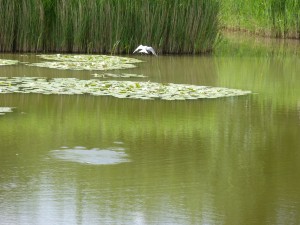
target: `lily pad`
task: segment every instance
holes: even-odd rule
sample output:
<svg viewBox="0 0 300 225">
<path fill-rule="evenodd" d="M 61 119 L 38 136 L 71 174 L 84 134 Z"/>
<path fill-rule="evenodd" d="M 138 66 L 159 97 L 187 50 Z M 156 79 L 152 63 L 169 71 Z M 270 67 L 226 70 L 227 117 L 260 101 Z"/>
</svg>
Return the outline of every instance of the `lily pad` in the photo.
<svg viewBox="0 0 300 225">
<path fill-rule="evenodd" d="M 14 108 L 10 107 L 0 107 L 0 115 L 5 115 L 5 113 L 12 112 L 12 109 Z"/>
<path fill-rule="evenodd" d="M 217 98 L 250 94 L 252 92 L 236 89 L 232 89 L 217 87 L 200 86 L 184 84 L 164 84 L 153 82 L 136 82 L 132 81 L 100 80 L 96 79 L 86 80 L 82 80 L 74 78 L 53 78 L 48 80 L 45 78 L 12 77 L 12 78 L 1 79 L 0 84 L 1 93 L 28 93 L 51 94 L 65 94 L 69 95 L 78 94 L 89 94 L 97 96 L 111 96 L 119 98 L 148 99 L 179 100 L 188 100 L 206 98 Z"/>
<path fill-rule="evenodd" d="M 41 59 L 60 61 L 64 61 L 83 62 L 90 62 L 109 61 L 126 63 L 138 63 L 143 61 L 134 58 L 117 56 L 105 55 L 85 55 L 65 54 L 44 54 L 42 55 L 38 55 L 38 57 L 43 58 Z"/>
<path fill-rule="evenodd" d="M 133 58 L 116 56 L 98 55 L 82 55 L 60 54 L 53 54 L 51 55 L 38 55 L 41 59 L 52 60 L 50 61 L 28 64 L 29 66 L 33 66 L 51 68 L 66 70 L 66 69 L 71 70 L 103 70 L 124 69 L 137 67 L 133 63 L 138 63 L 143 61 Z"/>
<path fill-rule="evenodd" d="M 10 65 L 14 65 L 18 63 L 19 61 L 18 60 L 14 60 L 0 59 L 0 66 Z"/>
<path fill-rule="evenodd" d="M 91 75 L 95 76 L 93 77 L 100 78 L 143 78 L 148 77 L 141 74 L 132 74 L 124 73 L 120 74 L 110 73 L 106 73 L 98 74 L 96 73 Z"/>
</svg>

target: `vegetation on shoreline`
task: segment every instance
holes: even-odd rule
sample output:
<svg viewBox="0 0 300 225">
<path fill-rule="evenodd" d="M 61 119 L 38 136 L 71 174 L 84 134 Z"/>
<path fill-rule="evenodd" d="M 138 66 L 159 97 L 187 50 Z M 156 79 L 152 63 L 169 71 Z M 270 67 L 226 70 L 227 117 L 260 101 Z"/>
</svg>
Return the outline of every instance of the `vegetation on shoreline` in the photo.
<svg viewBox="0 0 300 225">
<path fill-rule="evenodd" d="M 202 0 L 145 0 L 141 1 L 127 0 L 80 0 L 76 1 L 66 0 L 1 0 L 0 5 L 0 27 L 1 31 L 0 42 L 0 52 L 71 52 L 94 53 L 131 53 L 138 44 L 148 44 L 158 49 L 158 53 L 197 53 L 211 51 L 217 39 L 218 33 L 218 23 L 219 1 L 215 0 L 210 1 Z"/>
<path fill-rule="evenodd" d="M 264 36 L 283 38 L 300 38 L 300 2 L 297 0 L 271 0 L 267 1 L 263 0 L 253 0 L 246 2 L 242 0 L 222 0 L 221 3 L 220 20 L 222 21 L 222 25 L 225 29 L 234 30 L 240 30 L 247 31 Z"/>
<path fill-rule="evenodd" d="M 131 53 L 138 44 L 147 44 L 153 46 L 160 53 L 183 53 L 194 54 L 212 51 L 218 41 L 219 32 L 221 27 L 231 30 L 242 30 L 265 36 L 284 38 L 300 38 L 300 2 L 296 0 L 252 0 L 246 3 L 241 0 L 142 0 L 79 0 L 75 1 L 69 0 L 0 0 L 0 52 L 58 52 L 120 54 Z"/>
</svg>

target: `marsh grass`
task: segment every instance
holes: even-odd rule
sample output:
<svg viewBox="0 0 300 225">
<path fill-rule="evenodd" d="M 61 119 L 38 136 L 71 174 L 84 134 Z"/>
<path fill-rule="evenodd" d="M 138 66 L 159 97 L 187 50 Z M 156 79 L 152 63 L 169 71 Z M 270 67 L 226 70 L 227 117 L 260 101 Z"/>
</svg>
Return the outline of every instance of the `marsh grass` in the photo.
<svg viewBox="0 0 300 225">
<path fill-rule="evenodd" d="M 221 17 L 222 25 L 226 28 L 244 30 L 263 35 L 268 36 L 284 38 L 300 38 L 300 0 L 251 0 L 246 2 L 242 0 L 221 0 Z"/>
<path fill-rule="evenodd" d="M 131 53 L 135 47 L 141 44 L 151 45 L 160 53 L 197 53 L 211 51 L 218 37 L 218 22 L 219 0 L 208 1 L 204 0 L 79 0 L 75 1 L 69 0 L 0 0 L 0 28 L 2 32 L 0 39 L 0 51 L 57 52 L 110 53 L 118 54 L 123 53 Z"/>
</svg>

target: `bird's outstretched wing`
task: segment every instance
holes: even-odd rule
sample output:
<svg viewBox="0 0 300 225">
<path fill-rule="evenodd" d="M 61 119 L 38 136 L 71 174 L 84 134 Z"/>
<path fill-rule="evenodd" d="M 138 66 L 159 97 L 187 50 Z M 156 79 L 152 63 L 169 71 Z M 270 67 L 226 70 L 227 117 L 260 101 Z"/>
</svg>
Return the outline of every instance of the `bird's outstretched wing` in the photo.
<svg viewBox="0 0 300 225">
<path fill-rule="evenodd" d="M 147 47 L 146 50 L 150 52 L 154 55 L 157 56 L 157 55 L 153 48 L 151 47 Z"/>
<path fill-rule="evenodd" d="M 133 53 L 138 52 L 136 51 L 142 50 L 144 46 L 143 45 L 139 45 L 134 51 Z"/>
<path fill-rule="evenodd" d="M 138 52 L 141 53 L 149 54 L 149 52 L 145 49 L 147 48 L 143 48 Z"/>
</svg>

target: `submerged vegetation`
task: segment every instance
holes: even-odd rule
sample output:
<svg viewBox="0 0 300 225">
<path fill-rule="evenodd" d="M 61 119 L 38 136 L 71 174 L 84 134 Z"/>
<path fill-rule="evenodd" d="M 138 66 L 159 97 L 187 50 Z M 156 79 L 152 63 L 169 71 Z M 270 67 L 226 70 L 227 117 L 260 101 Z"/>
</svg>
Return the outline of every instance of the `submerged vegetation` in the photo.
<svg viewBox="0 0 300 225">
<path fill-rule="evenodd" d="M 300 0 L 253 0 L 245 2 L 244 0 L 221 0 L 221 17 L 222 25 L 226 28 L 237 30 L 246 30 L 258 34 L 268 36 L 284 38 L 300 38 Z"/>
<path fill-rule="evenodd" d="M 197 53 L 211 51 L 216 41 L 218 34 L 218 23 L 219 1 L 215 0 L 208 1 L 204 0 L 145 0 L 141 1 L 131 0 L 79 0 L 75 1 L 67 0 L 1 0 L 0 5 L 0 51 L 13 52 L 25 51 L 30 52 L 70 52 L 99 53 L 131 53 L 136 46 L 143 43 L 149 44 L 157 49 L 159 53 Z"/>
<path fill-rule="evenodd" d="M 245 95 L 251 93 L 250 91 L 246 91 L 217 87 L 198 86 L 194 85 L 176 84 L 171 83 L 165 84 L 152 82 L 116 81 L 113 80 L 103 81 L 95 79 L 87 80 L 81 80 L 74 78 L 52 78 L 52 79 L 32 77 L 18 77 L 8 78 L 2 77 L 0 80 L 1 93 L 5 94 L 10 93 L 26 93 L 49 94 L 65 94 L 69 95 L 80 94 L 89 94 L 97 96 L 111 96 L 119 98 L 146 99 L 180 100 L 189 100 L 207 98 L 214 98 Z"/>
</svg>

